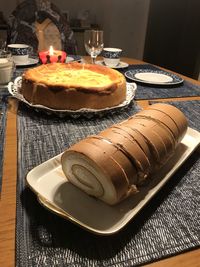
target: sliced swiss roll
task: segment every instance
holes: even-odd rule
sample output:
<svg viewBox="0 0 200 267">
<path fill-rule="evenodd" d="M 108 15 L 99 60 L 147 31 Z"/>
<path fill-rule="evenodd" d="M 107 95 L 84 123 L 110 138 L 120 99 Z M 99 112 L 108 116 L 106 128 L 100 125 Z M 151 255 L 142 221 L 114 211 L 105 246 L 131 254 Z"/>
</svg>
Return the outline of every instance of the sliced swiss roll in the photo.
<svg viewBox="0 0 200 267">
<path fill-rule="evenodd" d="M 153 173 L 160 168 L 173 154 L 177 146 L 185 134 L 187 129 L 187 121 L 183 113 L 175 107 L 167 104 L 155 104 L 124 121 L 104 130 L 97 135 L 91 136 L 72 146 L 64 152 L 61 158 L 62 169 L 68 180 L 76 186 L 88 194 L 97 198 L 111 205 L 118 203 L 129 196 L 135 194 L 142 189 L 142 184 L 148 179 L 150 180 Z"/>
<path fill-rule="evenodd" d="M 172 133 L 165 127 L 160 123 L 158 121 L 154 121 L 148 118 L 140 117 L 141 116 L 136 116 L 131 119 L 133 120 L 128 120 L 129 124 L 133 124 L 138 131 L 141 125 L 143 128 L 142 134 L 146 135 L 148 139 L 149 136 L 151 141 L 151 142 L 156 144 L 159 139 L 161 143 L 162 144 L 160 148 L 158 147 L 157 149 L 160 154 L 160 155 L 161 160 L 163 156 L 167 157 L 171 155 L 173 152 L 176 146 L 176 142 L 174 137 Z M 152 135 L 156 136 L 156 138 L 153 138 Z M 161 155 L 162 152 L 163 155 Z"/>
<path fill-rule="evenodd" d="M 124 169 L 113 157 L 108 155 L 104 150 L 92 143 L 86 142 L 84 140 L 74 145 L 63 154 L 61 159 L 62 165 L 63 170 L 68 180 L 75 185 L 90 195 L 100 199 L 109 204 L 113 205 L 125 198 L 129 195 L 137 191 L 135 186 L 130 184 L 126 173 Z"/>
<path fill-rule="evenodd" d="M 178 129 L 179 134 L 178 139 L 179 142 L 183 137 L 185 134 L 187 129 L 186 124 L 187 126 L 187 120 L 183 113 L 177 108 L 171 105 L 167 104 L 164 104 L 158 103 L 149 107 L 149 110 L 155 110 L 159 111 L 164 114 L 168 116 L 176 125 Z"/>
<path fill-rule="evenodd" d="M 173 120 L 166 114 L 158 110 L 155 110 L 151 109 L 150 113 L 149 110 L 144 110 L 135 115 L 134 117 L 139 118 L 145 118 L 150 120 L 153 121 L 157 122 L 162 127 L 163 127 L 171 133 L 171 135 L 173 135 L 175 142 L 177 142 L 179 137 L 179 129 Z"/>
<path fill-rule="evenodd" d="M 120 149 L 114 144 L 107 139 L 99 135 L 97 136 L 92 136 L 85 139 L 84 142 L 92 143 L 93 144 L 100 148 L 106 155 L 112 158 L 123 168 L 126 175 L 129 183 L 131 186 L 136 184 L 137 182 L 137 176 L 138 178 L 137 170 L 135 166 L 123 151 L 124 150 Z"/>
<path fill-rule="evenodd" d="M 137 170 L 137 177 L 136 184 L 140 184 L 139 183 L 147 178 L 150 172 L 150 163 L 147 157 L 144 152 L 135 140 L 131 139 L 125 132 L 120 130 L 121 129 L 112 128 L 112 127 L 98 134 L 110 141 L 113 145 L 117 147 L 118 150 L 121 150 L 124 155 L 129 159 L 133 166 L 135 166 Z"/>
</svg>

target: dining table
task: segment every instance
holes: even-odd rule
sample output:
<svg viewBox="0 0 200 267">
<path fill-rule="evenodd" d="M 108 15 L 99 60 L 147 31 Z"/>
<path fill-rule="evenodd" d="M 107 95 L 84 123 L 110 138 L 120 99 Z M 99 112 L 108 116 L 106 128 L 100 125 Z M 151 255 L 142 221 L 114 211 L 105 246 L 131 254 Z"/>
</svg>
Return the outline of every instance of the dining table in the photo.
<svg viewBox="0 0 200 267">
<path fill-rule="evenodd" d="M 6 111 L 1 110 L 0 119 L 4 113 L 5 118 L 4 125 L 0 125 L 0 127 L 4 127 L 5 135 L 2 154 L 2 176 L 0 198 L 0 266 L 6 267 L 21 266 L 22 261 L 17 261 L 18 258 L 23 258 L 23 249 L 17 251 L 21 244 L 23 238 L 20 238 L 24 215 L 21 215 L 19 210 L 17 210 L 17 201 L 25 201 L 23 197 L 19 196 L 19 176 L 23 174 L 19 169 L 19 151 L 20 149 L 18 141 L 19 135 L 19 123 L 18 116 L 20 101 L 11 95 L 6 93 Z M 70 237 L 68 242 L 54 243 L 54 249 L 49 245 L 49 256 L 61 247 L 64 251 L 66 245 L 74 253 L 79 253 L 79 257 L 83 257 L 83 265 L 75 261 L 70 265 L 70 261 L 66 266 L 134 266 L 133 262 L 128 259 L 126 263 L 126 254 L 124 260 L 117 262 L 117 255 L 129 249 L 132 244 L 131 239 L 127 238 L 126 234 L 131 233 L 131 227 L 136 225 L 132 221 L 122 229 L 120 233 L 116 233 L 107 241 L 102 243 L 106 246 L 112 238 L 112 244 L 118 241 L 118 234 L 122 235 L 123 241 L 117 249 L 109 253 L 102 256 L 100 251 L 96 258 L 91 254 L 86 264 L 87 257 L 84 254 L 84 249 L 95 240 L 95 244 L 97 247 L 97 237 L 90 233 L 87 238 L 87 232 L 70 222 L 66 222 L 62 217 L 59 222 L 62 226 L 69 227 L 68 234 L 74 231 L 77 241 L 84 236 L 83 248 L 79 251 L 73 250 Z M 200 93 L 193 93 L 193 89 L 200 92 L 200 81 L 185 76 L 155 65 L 139 60 L 131 58 L 123 57 L 122 61 L 127 63 L 132 66 L 143 66 L 148 64 L 152 66 L 179 76 L 191 87 L 191 94 L 173 95 L 166 96 L 165 93 L 160 95 L 155 96 L 150 94 L 145 97 L 135 97 L 134 102 L 140 110 L 147 107 L 151 104 L 159 102 L 170 103 L 199 103 L 200 99 Z M 142 265 L 156 267 L 174 267 L 178 266 L 187 267 L 191 266 L 195 267 L 200 266 L 200 250 L 199 246 L 200 242 L 200 222 L 199 225 L 199 232 L 196 238 L 196 243 L 181 250 L 175 250 L 171 253 L 165 254 L 160 253 L 157 257 L 148 257 L 142 261 L 135 262 L 135 265 Z M 154 206 L 147 217 L 142 218 L 142 226 L 148 227 L 147 221 L 154 216 L 156 210 L 163 205 L 163 202 L 168 201 L 168 196 L 173 189 L 173 185 L 164 192 L 162 192 L 165 196 L 157 201 L 151 200 L 148 204 L 150 210 L 151 205 Z M 58 261 L 50 264 L 47 257 L 44 265 L 40 264 L 39 254 L 34 266 L 61 266 Z M 32 204 L 40 206 L 38 209 L 44 210 L 45 216 L 51 213 L 34 200 Z M 18 234 L 16 227 L 18 216 L 22 219 L 18 228 Z M 24 252 L 29 241 L 30 237 L 24 240 Z M 28 122 L 29 111 L 32 112 L 30 108 L 24 112 Z M 198 219 L 200 203 L 197 204 L 196 211 L 197 212 L 196 219 Z M 90 58 L 86 56 L 83 57 L 84 62 L 90 63 Z M 140 229 L 138 225 L 138 229 L 134 229 L 134 235 L 137 236 Z M 45 218 L 43 218 L 41 228 L 46 226 Z M 31 190 L 26 188 L 27 194 L 32 197 Z M 52 225 L 48 228 L 47 240 L 50 234 Z M 198 148 L 195 152 L 198 158 L 200 154 L 200 151 Z M 39 245 L 48 247 L 48 240 L 44 243 Z M 57 215 L 52 214 L 53 220 L 57 221 Z M 30 210 L 25 212 L 27 217 L 31 213 Z M 104 260 L 102 264 L 100 262 L 101 255 Z M 31 126 L 33 120 L 30 120 L 28 126 Z M 188 195 L 188 201 L 194 196 Z M 199 171 L 195 174 L 200 178 Z M 181 177 L 176 184 L 181 183 Z M 23 116 L 23 109 L 19 115 Z M 143 216 L 142 209 L 139 216 Z M 147 91 L 152 89 L 147 86 Z M 163 247 L 163 252 L 168 245 Z M 107 250 L 112 250 L 108 245 Z M 108 261 L 112 257 L 114 261 Z M 40 116 L 38 112 L 35 116 Z M 165 240 L 166 244 L 170 240 Z M 32 255 L 34 255 L 34 251 L 31 251 Z M 94 265 L 97 260 L 98 265 Z M 24 228 L 25 231 L 30 228 Z M 152 234 L 152 243 L 154 237 Z M 67 251 L 65 256 L 68 257 Z M 164 89 L 169 91 L 170 89 Z M 149 229 L 146 229 L 147 233 Z"/>
</svg>

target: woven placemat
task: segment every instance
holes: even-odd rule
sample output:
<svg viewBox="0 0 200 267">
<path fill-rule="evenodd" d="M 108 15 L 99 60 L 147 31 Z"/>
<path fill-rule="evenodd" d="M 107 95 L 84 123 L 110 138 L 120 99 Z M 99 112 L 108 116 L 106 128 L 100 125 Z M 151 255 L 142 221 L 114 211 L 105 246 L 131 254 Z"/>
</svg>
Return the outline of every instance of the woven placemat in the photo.
<svg viewBox="0 0 200 267">
<path fill-rule="evenodd" d="M 157 85 L 153 85 L 135 82 L 137 83 L 137 89 L 135 98 L 136 100 L 147 99 L 171 98 L 178 97 L 199 96 L 200 96 L 200 86 L 198 86 L 187 81 L 184 81 L 184 82 L 180 84 L 167 86 Z M 124 75 L 126 71 L 133 69 L 134 70 L 138 69 L 161 70 L 161 69 L 150 64 L 143 64 L 141 65 L 129 65 L 129 67 L 124 69 L 120 70 Z M 127 78 L 128 83 L 129 82 L 133 82 L 133 81 Z"/>
<path fill-rule="evenodd" d="M 2 183 L 3 166 L 4 154 L 5 138 L 6 122 L 7 104 L 7 100 L 8 92 L 7 88 L 4 87 L 0 85 L 0 191 L 1 193 Z"/>
<path fill-rule="evenodd" d="M 70 118 L 59 119 L 34 112 L 23 105 L 20 105 L 18 117 L 18 174 L 17 197 L 16 255 L 16 265 L 29 267 L 58 266 L 89 267 L 116 266 L 125 267 L 138 265 L 150 262 L 195 248 L 200 245 L 200 233 L 199 229 L 200 211 L 200 180 L 198 176 L 200 165 L 199 154 L 195 152 L 153 199 L 147 205 L 123 230 L 116 234 L 108 237 L 96 236 L 71 223 L 55 215 L 44 208 L 39 204 L 35 195 L 25 184 L 25 177 L 29 170 L 50 158 L 60 153 L 65 148 L 85 137 L 98 132 L 114 123 L 124 120 L 138 110 L 138 106 L 133 106 L 122 113 L 109 115 L 103 118 L 94 118 L 89 120 L 80 118 L 77 120 Z"/>
</svg>

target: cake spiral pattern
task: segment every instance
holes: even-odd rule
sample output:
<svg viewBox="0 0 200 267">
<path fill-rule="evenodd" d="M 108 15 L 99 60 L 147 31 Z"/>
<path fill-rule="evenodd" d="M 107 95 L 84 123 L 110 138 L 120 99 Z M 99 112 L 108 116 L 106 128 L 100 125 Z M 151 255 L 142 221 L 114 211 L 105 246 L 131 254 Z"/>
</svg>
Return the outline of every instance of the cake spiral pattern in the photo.
<svg viewBox="0 0 200 267">
<path fill-rule="evenodd" d="M 75 144 L 65 151 L 62 156 L 61 161 L 63 171 L 69 181 L 88 194 L 97 198 L 111 205 L 118 203 L 129 196 L 138 192 L 146 179 L 151 179 L 151 175 L 165 164 L 173 154 L 177 146 L 185 134 L 187 129 L 187 121 L 183 113 L 174 106 L 166 104 L 155 104 L 136 114 L 128 119 L 101 132 L 98 135 L 90 136 Z"/>
</svg>

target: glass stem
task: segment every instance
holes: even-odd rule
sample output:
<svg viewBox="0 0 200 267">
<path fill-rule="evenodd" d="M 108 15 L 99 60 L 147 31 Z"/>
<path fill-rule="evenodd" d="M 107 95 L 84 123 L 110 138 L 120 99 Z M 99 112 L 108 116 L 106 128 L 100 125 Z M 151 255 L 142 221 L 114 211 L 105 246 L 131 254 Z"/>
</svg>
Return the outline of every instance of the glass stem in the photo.
<svg viewBox="0 0 200 267">
<path fill-rule="evenodd" d="M 96 57 L 91 57 L 92 61 L 92 64 L 95 64 Z"/>
</svg>

